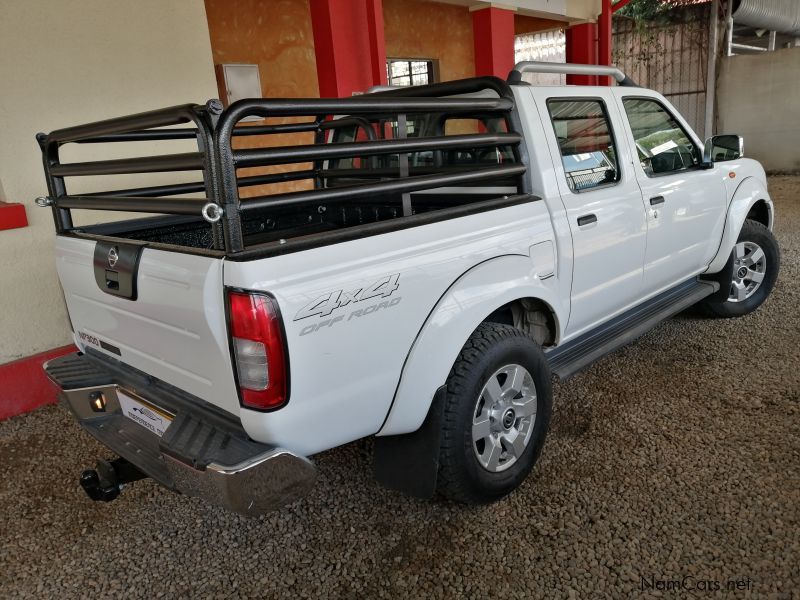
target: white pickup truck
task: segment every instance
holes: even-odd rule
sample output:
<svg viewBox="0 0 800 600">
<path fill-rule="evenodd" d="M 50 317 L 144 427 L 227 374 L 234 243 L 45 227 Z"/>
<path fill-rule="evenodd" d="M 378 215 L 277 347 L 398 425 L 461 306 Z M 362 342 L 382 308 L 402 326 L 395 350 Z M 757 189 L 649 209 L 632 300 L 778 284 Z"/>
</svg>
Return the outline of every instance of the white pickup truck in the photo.
<svg viewBox="0 0 800 600">
<path fill-rule="evenodd" d="M 95 500 L 112 500 L 126 482 L 147 476 L 176 491 L 203 497 L 242 514 L 259 514 L 307 494 L 317 473 L 309 456 L 372 435 L 376 480 L 417 497 L 445 496 L 468 503 L 492 502 L 514 490 L 530 472 L 542 448 L 552 412 L 551 377 L 568 377 L 672 315 L 700 302 L 712 316 L 742 316 L 758 308 L 772 291 L 779 269 L 779 248 L 772 233 L 773 207 L 761 165 L 743 157 L 740 137 L 722 134 L 703 143 L 667 100 L 608 67 L 520 63 L 506 80 L 481 78 L 371 93 L 345 99 L 259 99 L 240 101 L 223 110 L 219 102 L 180 106 L 39 134 L 49 192 L 36 202 L 52 208 L 57 230 L 56 261 L 79 353 L 50 361 L 45 369 L 84 428 L 119 456 L 81 474 L 82 487 Z M 621 85 L 537 87 L 521 82 L 522 72 L 552 70 L 613 76 Z M 72 221 L 75 209 L 150 213 L 157 215 L 84 226 Z M 102 160 L 62 161 L 63 146 L 105 148 Z M 86 176 L 117 182 L 110 191 L 85 192 Z M 151 151 L 188 145 L 190 151 L 166 154 Z M 149 154 L 130 158 L 131 147 Z"/>
</svg>

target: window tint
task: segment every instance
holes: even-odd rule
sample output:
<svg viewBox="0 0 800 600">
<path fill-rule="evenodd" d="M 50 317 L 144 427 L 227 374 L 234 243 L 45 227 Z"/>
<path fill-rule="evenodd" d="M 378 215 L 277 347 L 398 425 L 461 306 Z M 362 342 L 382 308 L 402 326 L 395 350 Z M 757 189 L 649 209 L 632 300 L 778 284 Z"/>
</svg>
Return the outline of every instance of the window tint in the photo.
<svg viewBox="0 0 800 600">
<path fill-rule="evenodd" d="M 557 138 L 568 183 L 572 191 L 580 191 L 619 181 L 619 172 L 617 154 L 608 119 L 602 103 L 596 100 L 549 100 L 548 106 Z"/>
<path fill-rule="evenodd" d="M 661 104 L 653 100 L 637 98 L 626 98 L 623 102 L 631 128 L 638 155 L 645 173 L 649 176 L 680 171 L 697 165 L 700 161 L 700 152 L 683 128 Z"/>
</svg>

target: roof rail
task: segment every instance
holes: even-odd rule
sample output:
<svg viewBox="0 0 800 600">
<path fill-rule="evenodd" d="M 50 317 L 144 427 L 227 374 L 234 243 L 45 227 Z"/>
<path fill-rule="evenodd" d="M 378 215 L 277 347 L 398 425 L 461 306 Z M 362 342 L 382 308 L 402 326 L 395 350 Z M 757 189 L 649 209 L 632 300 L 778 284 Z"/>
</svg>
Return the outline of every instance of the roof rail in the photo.
<svg viewBox="0 0 800 600">
<path fill-rule="evenodd" d="M 593 65 L 569 63 L 560 63 L 537 61 L 523 61 L 516 64 L 508 77 L 508 84 L 516 84 L 521 82 L 523 73 L 546 73 L 580 75 L 612 76 L 620 86 L 638 87 L 636 83 L 618 68 L 611 66 Z"/>
</svg>

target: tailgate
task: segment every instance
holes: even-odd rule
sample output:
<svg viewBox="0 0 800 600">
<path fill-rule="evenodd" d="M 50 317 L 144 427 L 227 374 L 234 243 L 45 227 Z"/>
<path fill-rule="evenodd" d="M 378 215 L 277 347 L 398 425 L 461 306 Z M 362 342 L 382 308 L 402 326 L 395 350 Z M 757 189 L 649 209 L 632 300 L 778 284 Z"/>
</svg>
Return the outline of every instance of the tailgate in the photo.
<svg viewBox="0 0 800 600">
<path fill-rule="evenodd" d="M 90 347 L 234 414 L 239 414 L 239 401 L 232 368 L 227 331 L 223 281 L 223 260 L 216 258 L 138 247 L 116 247 L 109 257 L 102 247 L 95 257 L 97 241 L 58 236 L 56 244 L 57 266 L 77 344 L 82 349 Z M 129 277 L 124 264 L 127 250 L 140 256 Z M 135 284 L 135 299 L 124 298 L 130 277 Z M 118 295 L 104 291 L 100 286 L 104 284 L 117 290 Z"/>
</svg>

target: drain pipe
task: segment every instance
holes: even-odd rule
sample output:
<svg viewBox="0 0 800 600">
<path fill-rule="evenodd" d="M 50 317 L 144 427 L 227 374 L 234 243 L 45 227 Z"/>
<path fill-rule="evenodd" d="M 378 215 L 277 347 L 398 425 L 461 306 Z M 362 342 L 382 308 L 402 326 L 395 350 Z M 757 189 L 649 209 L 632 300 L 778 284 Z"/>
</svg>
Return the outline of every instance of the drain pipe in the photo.
<svg viewBox="0 0 800 600">
<path fill-rule="evenodd" d="M 705 107 L 704 134 L 704 138 L 707 139 L 713 135 L 714 119 L 715 94 L 716 78 L 717 53 L 718 49 L 718 22 L 719 0 L 712 0 L 709 19 L 709 35 L 706 88 Z"/>
<path fill-rule="evenodd" d="M 733 34 L 733 19 L 732 14 L 733 0 L 727 0 L 726 15 L 726 56 L 732 56 Z"/>
</svg>

